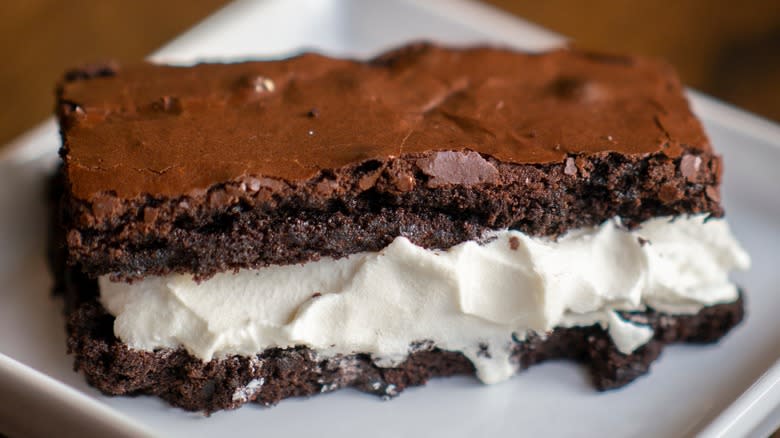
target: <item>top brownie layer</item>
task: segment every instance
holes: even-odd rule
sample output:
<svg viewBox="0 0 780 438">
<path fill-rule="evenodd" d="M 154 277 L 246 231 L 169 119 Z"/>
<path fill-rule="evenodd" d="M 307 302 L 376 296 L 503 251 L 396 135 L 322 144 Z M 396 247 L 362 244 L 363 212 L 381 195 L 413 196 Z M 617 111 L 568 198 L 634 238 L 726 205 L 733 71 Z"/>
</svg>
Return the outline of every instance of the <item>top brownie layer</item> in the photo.
<svg viewBox="0 0 780 438">
<path fill-rule="evenodd" d="M 147 195 L 168 197 L 206 190 L 215 185 L 249 175 L 292 181 L 309 180 L 324 169 L 336 169 L 363 161 L 440 150 L 471 150 L 505 163 L 532 164 L 560 162 L 570 155 L 616 152 L 629 155 L 663 154 L 677 158 L 685 147 L 708 152 L 709 146 L 700 125 L 692 115 L 676 78 L 669 66 L 650 59 L 597 55 L 564 49 L 544 54 L 525 54 L 490 48 L 455 50 L 429 46 L 411 46 L 363 63 L 308 54 L 280 61 L 227 64 L 203 64 L 188 68 L 142 64 L 100 71 L 98 75 L 70 74 L 62 85 L 59 97 L 65 149 L 64 157 L 73 196 L 88 201 L 109 191 L 124 199 Z"/>
<path fill-rule="evenodd" d="M 187 68 L 146 64 L 122 67 L 105 66 L 68 72 L 58 92 L 58 110 L 63 136 L 64 181 L 63 218 L 70 263 L 80 265 L 87 274 L 127 278 L 184 271 L 203 277 L 225 269 L 303 262 L 323 256 L 340 257 L 354 252 L 379 250 L 399 234 L 424 247 L 447 248 L 491 229 L 512 228 L 534 235 L 557 235 L 571 228 L 597 224 L 618 215 L 630 226 L 653 216 L 705 212 L 722 215 L 719 199 L 720 160 L 712 151 L 698 121 L 691 114 L 676 76 L 666 64 L 647 59 L 562 50 L 541 54 L 527 54 L 491 48 L 453 49 L 413 44 L 364 63 L 309 54 L 281 61 L 199 65 Z"/>
</svg>

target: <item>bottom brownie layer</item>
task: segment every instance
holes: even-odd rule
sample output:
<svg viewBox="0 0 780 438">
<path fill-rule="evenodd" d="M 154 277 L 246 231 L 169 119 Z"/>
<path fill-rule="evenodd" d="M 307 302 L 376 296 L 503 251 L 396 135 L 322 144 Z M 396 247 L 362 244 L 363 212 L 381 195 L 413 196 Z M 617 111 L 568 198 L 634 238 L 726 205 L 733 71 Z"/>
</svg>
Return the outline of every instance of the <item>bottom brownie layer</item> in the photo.
<svg viewBox="0 0 780 438">
<path fill-rule="evenodd" d="M 393 368 L 377 367 L 366 354 L 320 358 L 309 348 L 269 349 L 254 357 L 234 357 L 204 362 L 181 349 L 150 352 L 130 349 L 113 335 L 113 319 L 94 298 L 82 301 L 71 308 L 68 322 L 69 352 L 75 355 L 75 369 L 83 372 L 91 385 L 110 395 L 149 394 L 159 396 L 174 405 L 188 410 L 209 412 L 234 408 L 248 402 L 270 405 L 288 397 L 309 395 L 349 387 L 387 397 L 395 396 L 408 386 L 422 385 L 433 377 L 475 373 L 472 363 L 459 353 L 440 350 L 427 343 L 420 343 L 404 362 Z M 624 318 L 652 326 L 655 332 L 653 339 L 630 355 L 620 354 L 605 330 L 598 326 L 559 328 L 544 338 L 533 336 L 515 345 L 512 357 L 520 370 L 549 359 L 567 359 L 581 362 L 589 368 L 595 387 L 603 390 L 622 386 L 645 374 L 665 344 L 676 342 L 715 342 L 742 320 L 743 304 L 742 297 L 736 302 L 708 307 L 693 315 L 670 315 L 652 311 L 625 313 Z"/>
</svg>

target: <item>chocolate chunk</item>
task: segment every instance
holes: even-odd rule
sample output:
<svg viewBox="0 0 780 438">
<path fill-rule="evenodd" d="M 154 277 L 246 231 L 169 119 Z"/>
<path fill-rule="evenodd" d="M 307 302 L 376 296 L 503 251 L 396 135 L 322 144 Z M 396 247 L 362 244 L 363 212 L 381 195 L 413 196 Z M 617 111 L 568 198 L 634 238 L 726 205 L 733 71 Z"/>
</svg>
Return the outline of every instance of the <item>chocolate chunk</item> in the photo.
<svg viewBox="0 0 780 438">
<path fill-rule="evenodd" d="M 244 176 L 239 179 L 249 191 L 256 192 L 262 189 L 267 189 L 271 191 L 278 192 L 283 190 L 287 187 L 285 183 L 276 179 L 260 177 Z"/>
<path fill-rule="evenodd" d="M 432 156 L 416 160 L 417 166 L 430 178 L 427 183 L 428 187 L 435 188 L 450 185 L 460 185 L 467 186 L 484 183 L 495 184 L 498 180 L 498 170 L 489 162 L 473 151 L 459 152 L 445 151 L 436 153 Z"/>
<path fill-rule="evenodd" d="M 113 216 L 120 216 L 123 210 L 123 205 L 119 199 L 110 195 L 102 195 L 104 196 L 97 197 L 92 204 L 92 212 L 99 221 Z"/>
<path fill-rule="evenodd" d="M 701 157 L 695 155 L 687 154 L 682 156 L 680 163 L 680 171 L 685 178 L 690 182 L 697 182 L 700 172 L 702 161 Z"/>
<path fill-rule="evenodd" d="M 382 172 L 376 171 L 371 173 L 364 175 L 358 180 L 357 186 L 360 191 L 366 191 L 374 186 L 381 175 Z"/>
<path fill-rule="evenodd" d="M 572 176 L 575 176 L 577 173 L 577 168 L 575 164 L 575 159 L 570 157 L 568 158 L 567 158 L 565 163 L 564 174 Z"/>
</svg>

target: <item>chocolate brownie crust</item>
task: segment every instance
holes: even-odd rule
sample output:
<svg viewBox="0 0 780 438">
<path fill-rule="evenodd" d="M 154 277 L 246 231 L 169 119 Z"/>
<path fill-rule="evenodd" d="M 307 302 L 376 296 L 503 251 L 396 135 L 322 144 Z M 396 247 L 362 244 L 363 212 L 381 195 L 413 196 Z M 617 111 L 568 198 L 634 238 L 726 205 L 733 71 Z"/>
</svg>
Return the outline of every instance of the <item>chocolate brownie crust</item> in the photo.
<svg viewBox="0 0 780 438">
<path fill-rule="evenodd" d="M 176 272 L 194 274 L 200 279 L 225 270 L 307 262 L 323 256 L 340 257 L 361 251 L 379 251 L 398 236 L 405 236 L 420 247 L 445 249 L 467 240 L 479 239 L 488 230 L 511 228 L 536 236 L 555 236 L 572 228 L 594 226 L 619 215 L 629 227 L 655 216 L 706 213 L 716 216 L 723 215 L 719 203 L 720 157 L 707 153 L 688 153 L 674 160 L 662 154 L 633 158 L 613 153 L 582 157 L 571 157 L 559 164 L 523 165 L 502 163 L 471 152 L 437 152 L 384 160 L 374 160 L 334 171 L 325 171 L 310 181 L 294 184 L 248 178 L 224 184 L 198 195 L 166 199 L 148 198 L 126 202 L 106 194 L 91 204 L 66 195 L 65 206 L 69 263 L 81 265 L 91 276 L 108 274 L 125 279 Z M 439 180 L 451 177 L 455 166 L 461 180 L 493 178 L 491 183 L 447 184 Z"/>
<path fill-rule="evenodd" d="M 604 55 L 565 49 L 536 54 L 486 47 L 456 49 L 416 43 L 363 62 L 306 54 L 284 60 L 178 67 L 143 64 L 95 68 L 68 74 L 58 89 L 58 112 L 63 135 L 63 157 L 74 197 L 87 201 L 108 191 L 125 200 L 144 195 L 174 197 L 209 188 L 247 175 L 289 182 L 308 181 L 324 169 L 338 169 L 365 161 L 435 151 L 468 149 L 508 164 L 558 164 L 568 157 L 613 152 L 636 157 L 660 153 L 676 159 L 686 151 L 711 152 L 711 147 L 699 123 L 691 112 L 678 79 L 669 65 L 649 58 Z"/>
</svg>

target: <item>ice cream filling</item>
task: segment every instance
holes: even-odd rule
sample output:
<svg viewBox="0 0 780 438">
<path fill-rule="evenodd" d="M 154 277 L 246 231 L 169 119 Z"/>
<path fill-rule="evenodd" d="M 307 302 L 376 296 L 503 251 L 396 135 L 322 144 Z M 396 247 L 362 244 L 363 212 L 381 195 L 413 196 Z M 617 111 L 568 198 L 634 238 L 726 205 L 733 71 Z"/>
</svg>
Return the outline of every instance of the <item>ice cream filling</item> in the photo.
<svg viewBox="0 0 780 438">
<path fill-rule="evenodd" d="M 491 383 L 506 379 L 517 370 L 510 358 L 512 344 L 533 333 L 543 336 L 554 328 L 600 324 L 609 334 L 620 353 L 630 354 L 653 338 L 652 328 L 623 319 L 618 311 L 651 308 L 668 313 L 695 313 L 705 306 L 736 301 L 739 292 L 727 276 L 731 270 L 748 268 L 751 260 L 732 235 L 725 220 L 696 215 L 676 218 L 654 218 L 629 231 L 615 218 L 597 227 L 572 230 L 558 239 L 534 237 L 512 230 L 493 231 L 478 241 L 468 241 L 445 250 L 420 248 L 402 236 L 380 251 L 360 253 L 339 259 L 326 258 L 298 265 L 275 266 L 221 273 L 199 283 L 186 275 L 150 277 L 131 283 L 109 281 L 107 276 L 99 278 L 101 303 L 115 318 L 114 333 L 132 349 L 182 348 L 205 361 L 232 355 L 254 355 L 272 347 L 308 346 L 322 355 L 370 353 L 379 366 L 393 366 L 406 358 L 412 347 L 423 341 L 445 350 L 460 352 L 472 361 L 482 382 Z"/>
</svg>

